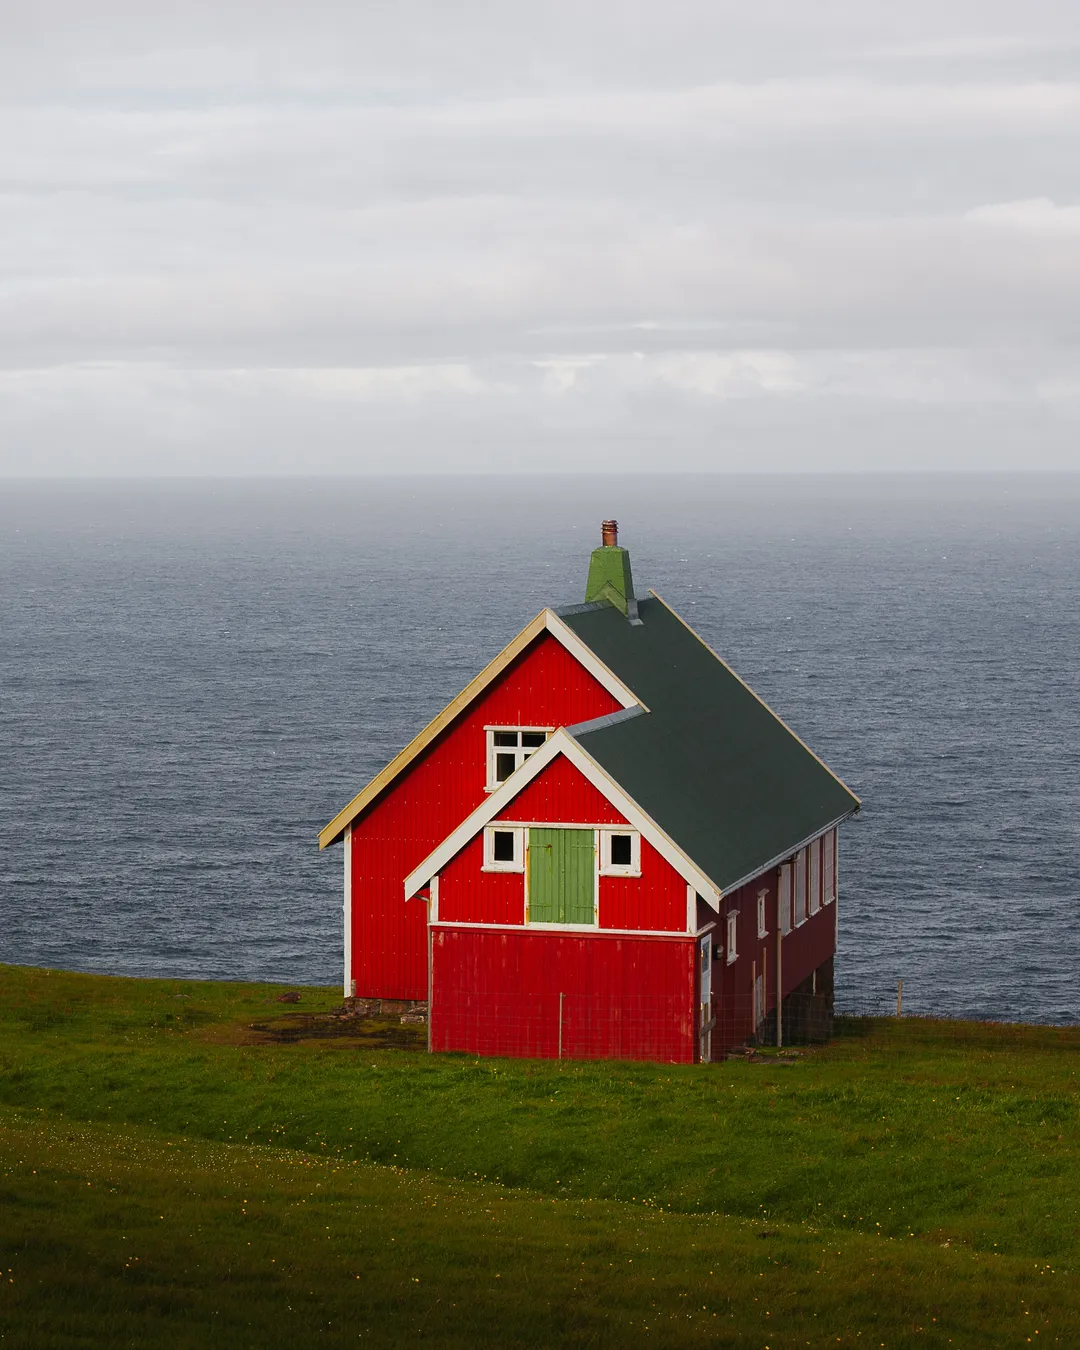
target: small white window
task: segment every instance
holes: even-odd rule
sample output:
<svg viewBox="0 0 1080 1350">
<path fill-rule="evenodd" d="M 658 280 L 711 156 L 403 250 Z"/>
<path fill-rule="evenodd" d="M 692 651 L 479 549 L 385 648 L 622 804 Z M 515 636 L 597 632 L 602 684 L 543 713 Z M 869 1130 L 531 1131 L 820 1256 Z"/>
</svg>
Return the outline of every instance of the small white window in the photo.
<svg viewBox="0 0 1080 1350">
<path fill-rule="evenodd" d="M 738 910 L 728 913 L 726 927 L 727 947 L 726 958 L 728 965 L 737 959 L 737 928 Z"/>
<path fill-rule="evenodd" d="M 811 916 L 820 910 L 820 895 L 821 869 L 820 862 L 822 841 L 818 840 L 811 844 L 809 848 L 809 908 Z"/>
<path fill-rule="evenodd" d="M 523 829 L 519 827 L 503 826 L 496 824 L 487 826 L 484 833 L 484 859 L 483 870 L 491 872 L 515 872 L 520 873 L 524 871 Z"/>
<path fill-rule="evenodd" d="M 807 865 L 806 850 L 802 848 L 796 856 L 795 865 L 794 924 L 798 926 L 805 922 L 807 917 Z"/>
<path fill-rule="evenodd" d="M 781 932 L 785 936 L 792 931 L 791 911 L 792 889 L 792 869 L 790 864 L 783 864 L 780 869 L 780 874 L 778 895 L 779 899 Z"/>
<path fill-rule="evenodd" d="M 768 893 L 766 889 L 761 889 L 757 895 L 757 922 L 758 938 L 768 937 L 766 905 Z"/>
<path fill-rule="evenodd" d="M 836 899 L 836 856 L 837 834 L 835 830 L 824 836 L 824 887 L 823 902 L 826 906 Z"/>
<path fill-rule="evenodd" d="M 604 876 L 625 876 L 640 877 L 640 836 L 637 831 L 618 829 L 600 830 L 600 874 Z"/>
<path fill-rule="evenodd" d="M 486 726 L 486 790 L 496 790 L 531 755 L 544 744 L 551 732 L 552 728 L 518 728 Z"/>
</svg>

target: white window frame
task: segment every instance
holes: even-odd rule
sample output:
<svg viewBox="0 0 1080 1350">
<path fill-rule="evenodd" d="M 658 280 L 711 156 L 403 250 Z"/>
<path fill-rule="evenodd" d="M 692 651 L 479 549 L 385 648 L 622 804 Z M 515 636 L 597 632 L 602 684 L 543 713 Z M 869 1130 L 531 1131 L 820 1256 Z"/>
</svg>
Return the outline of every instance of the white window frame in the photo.
<svg viewBox="0 0 1080 1350">
<path fill-rule="evenodd" d="M 821 907 L 821 855 L 822 839 L 813 841 L 809 847 L 809 914 L 812 916 L 818 913 Z"/>
<path fill-rule="evenodd" d="M 629 827 L 612 827 L 599 830 L 599 876 L 641 877 L 640 852 L 641 838 L 639 832 Z M 616 864 L 611 861 L 611 842 L 614 835 L 629 836 L 631 843 L 631 864 Z"/>
<path fill-rule="evenodd" d="M 493 792 L 499 789 L 506 780 L 499 780 L 496 776 L 496 756 L 500 754 L 513 754 L 515 758 L 515 772 L 533 754 L 542 746 L 525 747 L 521 746 L 521 734 L 544 734 L 545 740 L 553 734 L 555 728 L 548 726 L 486 725 L 484 729 L 486 746 L 486 773 L 485 792 Z M 495 733 L 517 734 L 517 747 L 495 746 Z"/>
<path fill-rule="evenodd" d="M 767 898 L 768 892 L 766 887 L 758 891 L 757 896 L 757 917 L 758 939 L 768 937 L 767 918 Z"/>
<path fill-rule="evenodd" d="M 827 906 L 835 901 L 836 895 L 837 867 L 837 844 L 838 832 L 834 830 L 829 832 L 824 838 L 823 881 L 823 904 Z"/>
<path fill-rule="evenodd" d="M 793 869 L 790 863 L 785 863 L 779 868 L 778 901 L 780 908 L 780 918 L 781 932 L 783 936 L 788 935 L 792 930 Z"/>
<path fill-rule="evenodd" d="M 737 929 L 738 911 L 730 911 L 726 919 L 726 962 L 729 966 L 738 958 L 737 941 Z"/>
<path fill-rule="evenodd" d="M 496 822 L 484 827 L 484 858 L 482 870 L 486 872 L 511 873 L 524 874 L 525 865 L 524 830 L 521 826 L 511 826 Z M 511 833 L 514 838 L 514 857 L 512 861 L 494 859 L 494 837 L 496 833 Z"/>
<path fill-rule="evenodd" d="M 794 879 L 794 926 L 797 928 L 806 922 L 808 917 L 807 892 L 807 851 L 804 847 L 795 856 Z"/>
</svg>

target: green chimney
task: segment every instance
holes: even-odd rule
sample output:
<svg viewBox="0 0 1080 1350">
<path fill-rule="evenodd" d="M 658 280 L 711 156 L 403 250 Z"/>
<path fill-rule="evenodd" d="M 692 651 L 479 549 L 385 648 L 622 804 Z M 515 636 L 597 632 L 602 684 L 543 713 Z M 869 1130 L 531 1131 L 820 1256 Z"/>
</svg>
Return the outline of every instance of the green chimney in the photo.
<svg viewBox="0 0 1080 1350">
<path fill-rule="evenodd" d="M 629 552 L 617 544 L 617 521 L 607 520 L 602 523 L 602 546 L 594 550 L 591 556 L 585 599 L 586 603 L 607 602 L 632 619 L 636 618 L 636 602 L 634 597 Z"/>
</svg>

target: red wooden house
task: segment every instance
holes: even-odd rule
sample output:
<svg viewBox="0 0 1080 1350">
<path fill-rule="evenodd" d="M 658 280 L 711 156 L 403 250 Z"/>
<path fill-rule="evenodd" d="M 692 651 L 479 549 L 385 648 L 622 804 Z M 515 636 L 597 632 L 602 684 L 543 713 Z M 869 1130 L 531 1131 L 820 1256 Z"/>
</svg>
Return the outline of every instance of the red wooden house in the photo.
<svg viewBox="0 0 1080 1350">
<path fill-rule="evenodd" d="M 592 554 L 585 604 L 544 610 L 320 833 L 320 847 L 344 840 L 345 995 L 427 1002 L 430 1049 L 506 1055 L 709 1060 L 738 1044 L 800 1033 L 809 1017 L 828 1025 L 837 911 L 837 826 L 859 809 L 858 799 L 659 597 L 634 598 L 628 553 L 617 545 L 614 522 L 604 522 L 604 545 Z"/>
</svg>

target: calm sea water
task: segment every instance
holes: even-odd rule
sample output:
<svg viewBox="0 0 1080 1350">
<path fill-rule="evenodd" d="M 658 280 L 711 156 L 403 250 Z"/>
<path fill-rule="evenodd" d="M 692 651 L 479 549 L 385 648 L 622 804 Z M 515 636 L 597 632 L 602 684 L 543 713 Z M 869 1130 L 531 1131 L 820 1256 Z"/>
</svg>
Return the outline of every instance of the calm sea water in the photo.
<svg viewBox="0 0 1080 1350">
<path fill-rule="evenodd" d="M 113 973 L 334 982 L 340 970 L 340 849 L 318 853 L 315 833 L 543 604 L 579 601 L 601 517 L 618 515 L 640 591 L 650 585 L 681 611 L 863 798 L 864 814 L 843 831 L 839 983 L 842 1003 L 887 997 L 902 975 L 906 1009 L 1057 1022 L 1080 1020 L 1080 603 L 1080 476 L 969 478 L 470 479 L 0 484 L 0 960 Z"/>
</svg>

